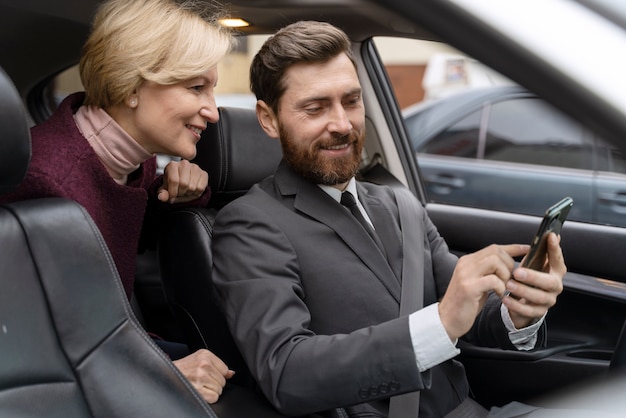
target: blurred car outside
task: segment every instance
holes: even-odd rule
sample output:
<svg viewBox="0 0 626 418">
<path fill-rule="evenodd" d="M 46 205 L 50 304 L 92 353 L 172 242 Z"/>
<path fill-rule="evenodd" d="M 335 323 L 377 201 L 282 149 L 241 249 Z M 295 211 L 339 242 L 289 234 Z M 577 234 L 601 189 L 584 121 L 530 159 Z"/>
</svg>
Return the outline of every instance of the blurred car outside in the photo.
<svg viewBox="0 0 626 418">
<path fill-rule="evenodd" d="M 626 159 L 620 151 L 582 126 L 576 121 L 521 87 L 512 85 L 475 88 L 418 103 L 403 110 L 403 115 L 410 140 L 426 184 L 428 196 L 433 202 L 535 215 L 541 215 L 548 206 L 565 196 L 571 196 L 575 203 L 570 214 L 572 220 L 620 226 L 626 225 Z M 534 191 L 532 199 L 527 197 L 530 190 Z"/>
</svg>

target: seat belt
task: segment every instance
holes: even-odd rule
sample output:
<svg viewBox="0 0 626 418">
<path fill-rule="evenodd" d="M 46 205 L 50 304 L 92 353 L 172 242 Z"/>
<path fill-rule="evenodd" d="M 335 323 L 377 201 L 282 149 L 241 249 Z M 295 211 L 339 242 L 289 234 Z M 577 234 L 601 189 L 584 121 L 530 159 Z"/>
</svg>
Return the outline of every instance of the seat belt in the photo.
<svg viewBox="0 0 626 418">
<path fill-rule="evenodd" d="M 418 201 L 408 188 L 402 185 L 391 184 L 395 195 L 400 217 L 400 223 L 402 234 L 403 255 L 402 276 L 402 285 L 400 307 L 400 316 L 409 315 L 423 307 L 424 279 L 424 272 L 422 264 L 424 249 L 424 238 L 418 234 L 411 219 L 418 211 L 416 206 Z M 390 399 L 389 418 L 417 418 L 419 413 L 419 403 L 420 391 L 395 396 Z"/>
<path fill-rule="evenodd" d="M 375 163 L 360 174 L 361 179 L 372 183 L 390 186 L 394 192 L 399 211 L 403 250 L 402 281 L 400 308 L 400 316 L 409 315 L 423 307 L 424 279 L 423 261 L 424 249 L 424 238 L 418 234 L 411 221 L 419 211 L 416 205 L 420 204 L 411 191 L 380 163 Z M 420 391 L 390 397 L 389 418 L 417 418 L 419 413 L 419 405 Z"/>
</svg>

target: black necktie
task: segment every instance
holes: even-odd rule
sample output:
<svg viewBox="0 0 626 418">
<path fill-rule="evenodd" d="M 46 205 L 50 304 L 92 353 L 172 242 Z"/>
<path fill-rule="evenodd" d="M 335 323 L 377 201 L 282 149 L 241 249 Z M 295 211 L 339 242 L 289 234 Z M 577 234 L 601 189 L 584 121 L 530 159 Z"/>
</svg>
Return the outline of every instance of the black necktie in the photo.
<svg viewBox="0 0 626 418">
<path fill-rule="evenodd" d="M 383 252 L 384 254 L 384 248 L 379 238 L 375 232 L 373 228 L 367 221 L 364 217 L 357 205 L 357 203 L 353 195 L 350 192 L 346 191 L 342 193 L 341 200 L 341 204 L 345 206 L 349 209 L 352 214 L 372 238 L 374 241 Z"/>
</svg>

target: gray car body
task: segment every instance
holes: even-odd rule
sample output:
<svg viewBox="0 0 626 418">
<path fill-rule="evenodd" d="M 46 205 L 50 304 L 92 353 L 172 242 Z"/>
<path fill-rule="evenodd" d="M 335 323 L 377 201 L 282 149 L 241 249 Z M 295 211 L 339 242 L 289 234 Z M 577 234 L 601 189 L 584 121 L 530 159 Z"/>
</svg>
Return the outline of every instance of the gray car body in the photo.
<svg viewBox="0 0 626 418">
<path fill-rule="evenodd" d="M 622 226 L 626 226 L 626 175 L 612 171 L 608 163 L 612 155 L 619 154 L 607 143 L 582 127 L 579 123 L 558 111 L 532 93 L 518 86 L 497 86 L 471 90 L 431 101 L 422 102 L 404 110 L 403 115 L 412 146 L 424 179 L 429 200 L 433 202 L 534 215 L 542 215 L 548 207 L 565 196 L 571 196 L 575 202 L 569 217 L 573 220 Z M 435 153 L 425 148 L 440 140 L 446 131 L 470 115 L 475 114 L 480 127 L 477 132 L 465 132 L 479 142 L 485 141 L 490 121 L 489 110 L 495 103 L 533 99 L 524 107 L 535 107 L 541 118 L 537 123 L 552 124 L 551 119 L 560 119 L 553 124 L 562 126 L 560 149 L 550 150 L 552 140 L 548 138 L 534 138 L 535 146 L 539 146 L 538 152 L 547 154 L 551 152 L 565 156 L 566 151 L 588 160 L 581 163 L 579 168 L 525 162 L 521 146 L 526 144 L 508 144 L 518 156 L 518 162 L 510 160 L 502 161 L 484 158 L 480 151 L 461 156 L 458 146 L 459 140 L 455 141 L 456 148 Z M 577 139 L 584 138 L 584 144 L 567 137 L 571 131 Z M 532 200 L 528 198 L 527 190 L 534 190 Z M 500 119 L 494 123 L 511 123 Z"/>
</svg>

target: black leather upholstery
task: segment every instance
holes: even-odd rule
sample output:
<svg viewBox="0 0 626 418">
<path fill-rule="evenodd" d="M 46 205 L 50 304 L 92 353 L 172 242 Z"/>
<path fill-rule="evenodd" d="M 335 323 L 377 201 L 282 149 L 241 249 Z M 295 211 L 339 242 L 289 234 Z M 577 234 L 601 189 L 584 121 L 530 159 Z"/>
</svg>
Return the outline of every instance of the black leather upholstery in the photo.
<svg viewBox="0 0 626 418">
<path fill-rule="evenodd" d="M 238 108 L 220 108 L 220 121 L 207 129 L 198 145 L 198 153 L 194 161 L 208 172 L 212 189 L 212 198 L 208 208 L 187 208 L 168 213 L 162 224 L 158 243 L 161 274 L 167 299 L 183 329 L 189 347 L 192 351 L 201 348 L 208 348 L 229 364 L 237 372 L 233 381 L 247 385 L 251 383 L 249 373 L 229 333 L 214 289 L 210 280 L 212 265 L 211 242 L 213 222 L 218 209 L 233 199 L 243 194 L 254 184 L 273 172 L 280 161 L 282 155 L 279 141 L 268 137 L 261 128 L 253 110 Z"/>
<path fill-rule="evenodd" d="M 138 324 L 131 311 L 109 252 L 98 230 L 84 209 L 72 201 L 56 198 L 47 198 L 0 205 L 0 417 L 217 417 L 210 408 Z M 1 193 L 18 184 L 26 170 L 30 154 L 30 137 L 21 101 L 5 72 L 0 72 L 0 132 L 0 165 Z"/>
<path fill-rule="evenodd" d="M 251 186 L 267 176 L 273 173 L 282 157 L 282 153 L 279 140 L 268 137 L 260 126 L 254 110 L 241 108 L 231 108 L 225 107 L 220 109 L 220 119 L 218 123 L 209 125 L 197 147 L 197 155 L 194 161 L 208 173 L 213 195 L 211 202 L 212 207 L 218 208 L 246 192 Z"/>
<path fill-rule="evenodd" d="M 610 370 L 620 370 L 620 372 L 626 372 L 626 321 L 625 321 L 619 336 L 611 359 L 610 366 Z"/>
<path fill-rule="evenodd" d="M 190 349 L 207 348 L 223 359 L 237 373 L 229 382 L 221 399 L 214 408 L 226 416 L 279 416 L 262 396 L 252 390 L 244 391 L 241 387 L 254 388 L 255 384 L 230 334 L 211 280 L 212 260 L 211 246 L 212 226 L 217 210 L 233 199 L 243 194 L 254 184 L 273 172 L 278 165 L 282 156 L 279 141 L 268 137 L 261 128 L 253 110 L 236 108 L 220 108 L 220 120 L 204 132 L 202 140 L 198 144 L 198 153 L 194 161 L 208 172 L 212 189 L 212 198 L 208 208 L 192 208 L 180 209 L 166 214 L 161 224 L 158 243 L 158 253 L 163 284 L 168 302 L 180 324 Z M 239 401 L 232 396 L 247 399 Z M 257 413 L 249 415 L 251 408 Z M 253 401 L 259 406 L 251 407 Z"/>
<path fill-rule="evenodd" d="M 19 95 L 12 82 L 1 67 L 0 70 L 0 140 L 0 194 L 13 189 L 23 179 L 29 164 L 31 152 L 29 129 L 26 123 L 26 116 Z"/>
</svg>

